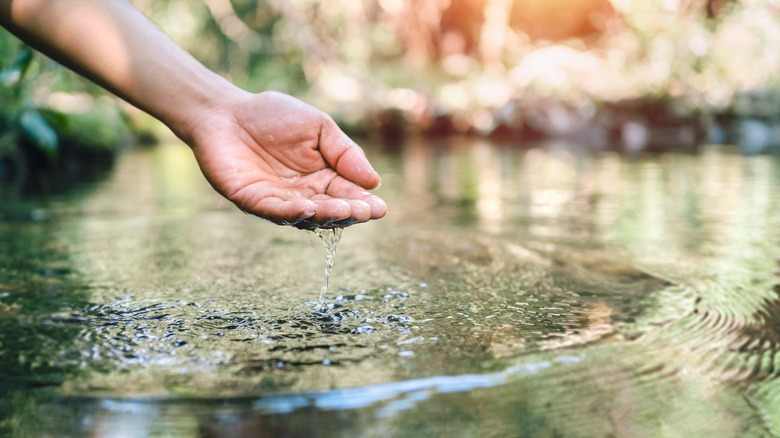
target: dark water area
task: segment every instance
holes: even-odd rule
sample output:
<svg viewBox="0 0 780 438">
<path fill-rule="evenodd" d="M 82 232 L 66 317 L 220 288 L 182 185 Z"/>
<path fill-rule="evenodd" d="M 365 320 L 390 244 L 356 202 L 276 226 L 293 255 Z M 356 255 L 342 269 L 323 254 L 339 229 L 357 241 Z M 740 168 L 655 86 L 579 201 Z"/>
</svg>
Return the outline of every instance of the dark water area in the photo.
<svg viewBox="0 0 780 438">
<path fill-rule="evenodd" d="M 275 225 L 241 214 L 207 186 L 185 147 L 173 144 L 121 154 L 110 176 L 65 194 L 41 199 L 4 200 L 0 209 L 0 436 L 189 437 L 306 436 L 763 436 L 780 434 L 780 356 L 780 299 L 778 295 L 780 248 L 780 160 L 770 156 L 744 157 L 726 149 L 704 147 L 699 154 L 663 154 L 629 158 L 610 153 L 593 154 L 552 146 L 528 150 L 499 147 L 476 139 L 410 141 L 392 154 L 369 146 L 369 154 L 384 179 L 379 193 L 390 205 L 386 219 L 344 229 L 323 309 L 319 306 L 326 252 L 315 233 Z"/>
</svg>

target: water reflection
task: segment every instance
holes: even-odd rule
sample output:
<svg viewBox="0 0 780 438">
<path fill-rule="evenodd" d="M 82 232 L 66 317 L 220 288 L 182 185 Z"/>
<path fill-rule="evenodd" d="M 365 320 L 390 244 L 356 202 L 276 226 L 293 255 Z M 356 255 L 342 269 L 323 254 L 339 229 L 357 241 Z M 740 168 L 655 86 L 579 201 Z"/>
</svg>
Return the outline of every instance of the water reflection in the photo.
<svg viewBox="0 0 780 438">
<path fill-rule="evenodd" d="M 759 435 L 779 432 L 771 414 L 780 404 L 776 382 L 778 245 L 778 162 L 772 157 L 743 157 L 706 147 L 701 155 L 663 155 L 627 158 L 609 154 L 592 155 L 562 146 L 524 150 L 460 138 L 435 143 L 412 141 L 397 154 L 373 154 L 384 179 L 381 194 L 392 208 L 383 221 L 348 228 L 340 245 L 325 310 L 316 308 L 325 253 L 314 235 L 253 220 L 237 213 L 206 186 L 183 147 L 138 151 L 123 156 L 111 178 L 85 195 L 58 199 L 41 207 L 57 222 L 2 222 L 3 277 L 0 284 L 0 323 L 22 326 L 35 320 L 32 339 L 45 339 L 40 327 L 55 326 L 60 344 L 36 343 L 32 349 L 59 376 L 54 390 L 39 391 L 23 382 L 32 370 L 20 367 L 13 388 L 4 381 L 5 431 L 38 436 L 52 430 L 91 435 L 188 436 L 356 436 L 419 435 L 580 436 L 729 433 Z M 23 340 L 6 336 L 0 349 L 4 363 L 22 363 Z M 54 299 L 38 295 L 50 281 L 34 280 L 41 271 L 62 273 Z M 59 305 L 35 306 L 31 303 L 48 300 Z M 35 236 L 25 244 L 18 236 Z"/>
</svg>

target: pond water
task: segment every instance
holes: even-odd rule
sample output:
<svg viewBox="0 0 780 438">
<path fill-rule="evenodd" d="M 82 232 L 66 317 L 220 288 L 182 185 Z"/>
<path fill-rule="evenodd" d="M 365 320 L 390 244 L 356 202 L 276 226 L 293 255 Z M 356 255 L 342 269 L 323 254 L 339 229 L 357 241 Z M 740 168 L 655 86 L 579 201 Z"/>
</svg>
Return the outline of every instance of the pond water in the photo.
<svg viewBox="0 0 780 438">
<path fill-rule="evenodd" d="M 780 253 L 780 161 L 770 156 L 743 157 L 727 150 L 705 147 L 698 155 L 667 154 L 630 158 L 553 145 L 525 150 L 466 139 L 411 141 L 392 153 L 369 147 L 369 153 L 384 181 L 378 192 L 390 206 L 386 219 L 344 229 L 323 310 L 318 306 L 326 253 L 315 233 L 277 226 L 242 214 L 208 188 L 184 145 L 127 151 L 106 178 L 45 199 L 3 200 L 0 216 L 0 435 L 126 437 L 371 436 L 760 436 L 780 434 L 780 358 L 775 354 L 780 340 L 780 300 L 777 294 Z"/>
</svg>

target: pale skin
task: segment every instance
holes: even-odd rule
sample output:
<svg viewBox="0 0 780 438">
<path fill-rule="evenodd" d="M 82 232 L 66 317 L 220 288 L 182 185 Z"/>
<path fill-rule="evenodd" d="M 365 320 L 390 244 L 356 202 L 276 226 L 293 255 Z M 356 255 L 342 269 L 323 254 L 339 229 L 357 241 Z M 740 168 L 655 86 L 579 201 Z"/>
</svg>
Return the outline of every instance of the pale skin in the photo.
<svg viewBox="0 0 780 438">
<path fill-rule="evenodd" d="M 190 146 L 205 177 L 217 191 L 246 212 L 275 222 L 305 228 L 324 226 L 342 226 L 383 217 L 387 210 L 383 200 L 367 191 L 379 187 L 380 178 L 361 149 L 324 113 L 288 95 L 274 92 L 251 93 L 241 89 L 209 70 L 169 38 L 127 0 L 0 0 L 0 24 L 34 47 L 99 84 L 165 123 L 175 134 Z"/>
</svg>

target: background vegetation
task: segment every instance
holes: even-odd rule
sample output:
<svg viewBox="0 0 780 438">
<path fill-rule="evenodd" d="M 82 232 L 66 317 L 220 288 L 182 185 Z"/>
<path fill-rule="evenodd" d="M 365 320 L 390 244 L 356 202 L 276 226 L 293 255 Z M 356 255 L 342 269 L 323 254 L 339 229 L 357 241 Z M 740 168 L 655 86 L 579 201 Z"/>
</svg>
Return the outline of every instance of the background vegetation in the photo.
<svg viewBox="0 0 780 438">
<path fill-rule="evenodd" d="M 209 65 L 226 74 L 241 85 L 254 90 L 274 89 L 300 95 L 352 127 L 362 130 L 396 131 L 405 129 L 451 133 L 470 131 L 488 133 L 503 125 L 518 125 L 517 117 L 526 119 L 521 125 L 551 136 L 583 124 L 606 123 L 593 117 L 604 104 L 640 100 L 675 103 L 653 107 L 649 118 L 663 118 L 659 111 L 679 119 L 694 113 L 712 115 L 733 114 L 767 119 L 780 112 L 774 98 L 780 78 L 780 2 L 763 0 L 720 1 L 688 0 L 653 0 L 641 3 L 618 0 L 549 1 L 509 0 L 422 1 L 418 0 L 298 1 L 215 0 L 188 2 L 172 0 L 167 2 L 137 2 L 163 27 Z M 565 106 L 550 108 L 551 101 Z M 709 123 L 696 129 L 709 130 Z"/>
<path fill-rule="evenodd" d="M 739 144 L 745 152 L 765 152 L 780 144 L 780 70 L 780 0 L 584 0 L 574 3 L 563 0 L 436 0 L 203 0 L 137 0 L 133 2 L 175 39 L 206 64 L 246 88 L 258 91 L 272 89 L 297 95 L 328 112 L 348 129 L 391 139 L 414 133 L 441 134 L 472 133 L 506 139 L 566 138 L 594 147 L 619 147 L 641 150 L 657 145 L 691 145 L 708 142 Z M 19 180 L 26 169 L 72 167 L 78 171 L 85 160 L 67 156 L 107 156 L 128 138 L 128 124 L 146 135 L 153 131 L 143 119 L 90 84 L 31 51 L 5 32 L 0 33 L 0 179 L 5 182 Z"/>
<path fill-rule="evenodd" d="M 134 139 L 125 117 L 115 99 L 80 77 L 38 54 L 6 32 L 0 31 L 0 187 L 10 187 L 13 194 L 30 183 L 48 191 L 54 190 L 55 181 L 61 175 L 71 179 L 108 167 L 118 148 Z"/>
</svg>

